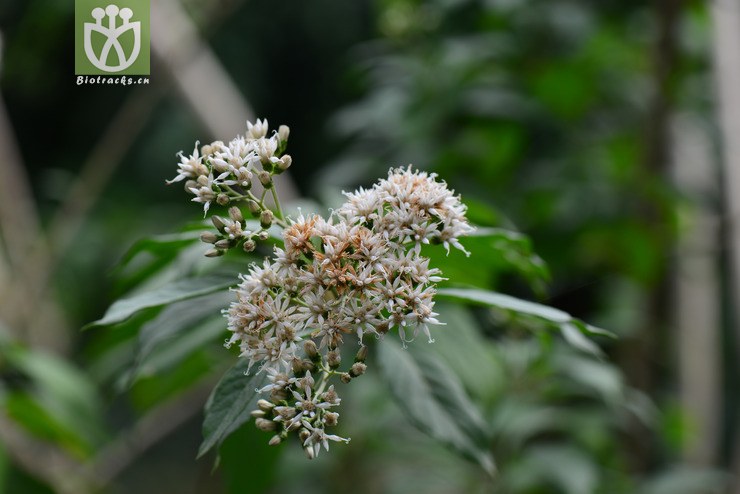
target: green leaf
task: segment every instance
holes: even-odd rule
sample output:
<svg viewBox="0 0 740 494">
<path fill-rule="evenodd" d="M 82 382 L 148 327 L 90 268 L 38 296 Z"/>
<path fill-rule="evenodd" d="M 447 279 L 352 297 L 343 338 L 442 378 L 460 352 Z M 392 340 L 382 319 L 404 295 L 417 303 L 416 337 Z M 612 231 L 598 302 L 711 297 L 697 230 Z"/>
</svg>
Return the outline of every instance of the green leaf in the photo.
<svg viewBox="0 0 740 494">
<path fill-rule="evenodd" d="M 468 307 L 446 302 L 435 305 L 435 310 L 439 312 L 438 319 L 446 325 L 433 328 L 433 333 L 436 343 L 425 349 L 435 354 L 444 361 L 460 380 L 471 395 L 479 399 L 488 399 L 503 387 L 506 377 L 501 365 L 494 356 L 494 345 L 491 341 L 487 341 L 480 332 L 479 326 Z M 469 363 L 475 361 L 475 366 Z"/>
<path fill-rule="evenodd" d="M 226 321 L 219 315 L 192 327 L 181 333 L 179 337 L 167 343 L 161 345 L 137 361 L 131 375 L 134 380 L 153 376 L 161 373 L 179 364 L 192 354 L 202 350 L 215 340 L 226 333 Z"/>
<path fill-rule="evenodd" d="M 505 274 L 514 273 L 526 279 L 533 290 L 537 295 L 545 293 L 546 284 L 550 279 L 548 268 L 542 259 L 534 253 L 529 238 L 517 232 L 499 228 L 477 227 L 473 233 L 464 239 L 463 244 L 472 255 L 467 257 L 454 253 L 448 255 L 441 246 L 425 246 L 423 252 L 434 260 L 435 266 L 439 268 L 451 279 L 465 279 L 467 285 L 489 288 L 493 279 Z"/>
<path fill-rule="evenodd" d="M 569 494 L 590 494 L 597 491 L 598 479 L 598 464 L 580 450 L 570 446 L 551 445 L 543 446 L 530 447 L 525 462 L 527 472 L 533 477 L 540 477 L 545 485 L 558 486 L 562 492 Z"/>
<path fill-rule="evenodd" d="M 479 463 L 485 471 L 492 475 L 496 472 L 493 458 L 487 446 L 488 432 L 487 427 L 476 407 L 470 400 L 459 382 L 445 366 L 427 352 L 415 355 L 398 347 L 395 343 L 384 339 L 377 347 L 381 372 L 398 404 L 405 412 L 412 423 L 435 439 L 455 449 L 465 457 Z"/>
<path fill-rule="evenodd" d="M 518 232 L 500 228 L 477 227 L 470 237 L 486 242 L 485 246 L 490 248 L 489 252 L 480 252 L 487 255 L 487 262 L 491 262 L 491 258 L 498 257 L 521 275 L 527 279 L 535 290 L 540 291 L 544 290 L 546 283 L 550 281 L 551 275 L 546 264 L 533 250 L 530 238 Z"/>
<path fill-rule="evenodd" d="M 17 346 L 4 346 L 1 351 L 9 366 L 28 378 L 30 382 L 26 389 L 12 390 L 6 395 L 2 396 L 3 404 L 14 419 L 33 432 L 43 437 L 61 442 L 75 454 L 83 456 L 92 452 L 94 447 L 102 442 L 105 436 L 102 422 L 101 401 L 93 384 L 86 375 L 65 361 L 46 353 L 33 351 Z"/>
<path fill-rule="evenodd" d="M 84 329 L 112 325 L 124 321 L 140 310 L 148 308 L 157 307 L 172 303 L 190 299 L 219 291 L 236 284 L 236 278 L 232 276 L 218 275 L 209 275 L 201 277 L 177 280 L 166 284 L 156 289 L 134 295 L 130 297 L 116 301 L 108 310 L 103 318 L 87 325 Z"/>
<path fill-rule="evenodd" d="M 561 323 L 570 322 L 572 318 L 569 314 L 561 310 L 496 292 L 477 289 L 444 288 L 437 291 L 439 297 L 466 301 L 533 316 L 539 317 L 555 323 Z"/>
<path fill-rule="evenodd" d="M 567 342 L 577 349 L 599 356 L 603 355 L 598 346 L 586 337 L 584 333 L 613 336 L 609 332 L 586 324 L 561 310 L 496 292 L 478 289 L 452 288 L 442 288 L 438 290 L 437 296 L 441 298 L 475 303 L 540 319 L 558 328 Z"/>
<path fill-rule="evenodd" d="M 245 375 L 248 365 L 248 360 L 240 358 L 236 364 L 224 375 L 211 394 L 205 406 L 205 417 L 203 425 L 203 433 L 204 439 L 199 449 L 198 458 L 202 456 L 215 446 L 220 446 L 227 437 L 250 419 L 250 413 L 256 406 L 259 396 L 256 390 L 264 385 L 267 378 L 265 373 L 249 376 Z"/>
<path fill-rule="evenodd" d="M 560 325 L 561 334 L 562 334 L 566 342 L 575 348 L 585 352 L 597 355 L 603 355 L 603 353 L 599 347 L 591 340 L 586 337 L 576 325 L 569 322 L 567 322 Z"/>
<path fill-rule="evenodd" d="M 134 244 L 115 267 L 112 272 L 115 279 L 113 290 L 118 295 L 125 293 L 134 288 L 140 288 L 150 283 L 156 284 L 158 279 L 164 278 L 168 280 L 189 276 L 191 272 L 197 271 L 200 266 L 205 266 L 206 259 L 203 255 L 206 248 L 198 239 L 199 233 L 195 231 L 187 231 L 182 233 L 146 238 L 140 240 Z M 176 273 L 184 273 L 178 276 L 172 276 Z"/>
<path fill-rule="evenodd" d="M 42 440 L 51 442 L 67 451 L 78 458 L 87 458 L 93 453 L 93 448 L 80 435 L 43 406 L 39 402 L 35 397 L 23 392 L 12 392 L 3 397 L 3 403 L 4 413 L 17 424 L 22 427 L 32 435 Z"/>
<path fill-rule="evenodd" d="M 552 364 L 571 381 L 594 391 L 607 403 L 613 405 L 618 405 L 627 407 L 629 402 L 623 376 L 618 368 L 606 362 L 571 354 L 562 354 L 556 356 Z"/>
<path fill-rule="evenodd" d="M 161 255 L 165 254 L 171 257 L 176 252 L 198 240 L 200 235 L 200 231 L 187 231 L 181 233 L 162 235 L 144 238 L 137 241 L 132 246 L 124 255 L 119 263 L 122 267 L 127 264 L 138 255 L 144 252 Z"/>
<path fill-rule="evenodd" d="M 226 290 L 202 297 L 172 304 L 166 308 L 154 319 L 146 323 L 139 332 L 138 350 L 132 374 L 135 378 L 152 375 L 176 363 L 225 331 L 226 322 L 220 314 L 220 310 L 227 306 L 234 295 Z"/>
<path fill-rule="evenodd" d="M 279 476 L 281 471 L 279 461 L 282 450 L 281 446 L 270 446 L 264 432 L 257 429 L 253 424 L 245 423 L 225 440 L 219 449 L 219 466 L 224 483 L 227 488 L 226 492 L 234 494 L 262 494 L 271 491 L 279 480 Z M 249 446 L 249 461 L 245 461 L 245 445 Z"/>
<path fill-rule="evenodd" d="M 202 382 L 210 382 L 213 386 L 213 380 L 218 378 L 227 366 L 221 366 L 219 361 L 212 353 L 219 352 L 222 359 L 224 350 L 220 348 L 209 349 L 207 347 L 189 354 L 176 365 L 168 368 L 166 372 L 160 372 L 152 376 L 143 376 L 131 384 L 122 382 L 118 387 L 129 397 L 129 401 L 133 410 L 141 415 L 185 392 L 199 386 Z"/>
</svg>

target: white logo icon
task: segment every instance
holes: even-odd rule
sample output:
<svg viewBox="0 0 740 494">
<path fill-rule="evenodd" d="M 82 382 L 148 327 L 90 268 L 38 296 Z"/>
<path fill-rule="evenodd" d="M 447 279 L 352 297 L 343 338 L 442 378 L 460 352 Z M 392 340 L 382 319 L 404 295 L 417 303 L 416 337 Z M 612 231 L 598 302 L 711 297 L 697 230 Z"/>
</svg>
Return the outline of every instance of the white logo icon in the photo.
<svg viewBox="0 0 740 494">
<path fill-rule="evenodd" d="M 112 4 L 107 6 L 105 10 L 101 8 L 94 8 L 91 13 L 96 23 L 84 23 L 84 47 L 87 58 L 97 68 L 106 72 L 118 72 L 131 66 L 138 57 L 141 46 L 141 27 L 140 22 L 129 22 L 133 15 L 133 11 L 129 8 L 119 9 L 117 5 Z M 133 48 L 128 56 L 124 53 L 123 47 L 119 41 L 119 37 L 128 30 L 132 30 L 134 37 Z M 98 56 L 94 51 L 92 44 L 92 34 L 95 31 L 102 34 L 106 39 Z M 116 53 L 118 65 L 108 65 L 108 59 L 112 49 Z M 108 20 L 108 26 L 103 26 L 103 19 L 107 14 Z M 121 18 L 123 22 L 120 26 L 116 26 L 117 16 Z"/>
</svg>

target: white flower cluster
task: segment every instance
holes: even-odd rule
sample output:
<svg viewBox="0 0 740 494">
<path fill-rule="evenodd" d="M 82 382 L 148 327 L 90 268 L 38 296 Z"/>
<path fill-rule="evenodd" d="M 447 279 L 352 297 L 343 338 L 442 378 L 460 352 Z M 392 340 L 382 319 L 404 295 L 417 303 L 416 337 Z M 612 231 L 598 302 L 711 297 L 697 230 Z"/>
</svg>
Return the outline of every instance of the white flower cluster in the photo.
<svg viewBox="0 0 740 494">
<path fill-rule="evenodd" d="M 247 253 L 256 249 L 256 241 L 268 239 L 268 229 L 275 223 L 283 228 L 284 248 L 274 247 L 274 257 L 250 268 L 236 290 L 236 299 L 225 313 L 231 335 L 226 346 L 238 345 L 241 357 L 248 359 L 248 368 L 257 367 L 270 383 L 258 390 L 269 398 L 260 400 L 253 414 L 257 428 L 275 433 L 269 444 L 277 444 L 295 432 L 309 458 L 315 458 L 322 446 L 328 450 L 329 441 L 349 441 L 325 431 L 338 423 L 339 414 L 335 410 L 341 401 L 330 379 L 338 377 L 344 384 L 365 373 L 368 348 L 362 341 L 367 333 L 379 338 L 397 327 L 403 346 L 422 332 L 432 341 L 429 324 L 440 324 L 434 311 L 435 283 L 442 280 L 439 269 L 429 267 L 429 260 L 420 254 L 422 245 L 431 242 L 465 251 L 458 239 L 472 231 L 465 217 L 466 207 L 435 175 L 403 168 L 391 169 L 387 178 L 369 188 L 346 194 L 347 202 L 327 219 L 312 215 L 289 222 L 283 216 L 272 177 L 286 170 L 293 160 L 285 152 L 290 129 L 283 125 L 268 138 L 268 121 L 259 119 L 255 124 L 248 122 L 246 133 L 225 144 L 220 140 L 195 149 L 189 157 L 179 153 L 178 175 L 169 184 L 185 180 L 185 190 L 208 212 L 212 202 L 228 208 L 228 217 L 210 216 L 216 231 L 202 232 L 201 240 L 214 246 L 205 255 L 215 258 L 240 245 Z M 343 342 L 356 336 L 360 347 L 351 364 L 341 371 Z M 245 222 L 242 207 L 259 220 L 259 226 Z M 253 180 L 262 185 L 261 193 L 254 191 Z M 275 208 L 265 203 L 269 192 Z"/>
<path fill-rule="evenodd" d="M 246 134 L 238 136 L 226 144 L 221 141 L 216 141 L 202 147 L 199 152 L 197 141 L 192 154 L 188 157 L 179 152 L 178 175 L 167 184 L 186 180 L 185 190 L 195 196 L 192 201 L 202 203 L 206 214 L 213 200 L 225 206 L 232 200 L 240 200 L 248 197 L 245 193 L 251 189 L 254 176 L 267 188 L 272 185 L 271 175 L 280 173 L 290 167 L 292 160 L 290 156 L 283 154 L 289 134 L 289 127 L 282 125 L 268 138 L 268 121 L 258 119 L 255 124 L 248 122 Z"/>
<path fill-rule="evenodd" d="M 259 410 L 254 411 L 259 429 L 276 431 L 271 444 L 277 443 L 296 430 L 309 457 L 314 457 L 322 444 L 328 449 L 328 440 L 347 441 L 339 437 L 325 433 L 325 427 L 336 425 L 339 414 L 330 410 L 340 402 L 333 387 L 326 389 L 329 378 L 337 374 L 345 384 L 364 372 L 367 351 L 362 338 L 369 333 L 378 337 L 397 327 L 404 346 L 422 331 L 433 342 L 427 325 L 440 324 L 434 311 L 435 283 L 442 280 L 440 270 L 429 267 L 429 260 L 421 255 L 421 244 L 434 242 L 464 250 L 458 238 L 473 231 L 465 217 L 466 208 L 445 184 L 435 180 L 435 175 L 412 170 L 410 166 L 406 169 L 391 169 L 388 177 L 369 189 L 346 194 L 348 201 L 327 220 L 317 215 L 301 216 L 283 231 L 284 249 L 276 247 L 273 260 L 265 260 L 261 266 L 253 265 L 236 290 L 237 298 L 226 312 L 229 330 L 233 333 L 226 345 L 238 344 L 241 356 L 267 373 L 270 384 L 260 391 L 270 393 L 270 401 L 262 400 Z M 342 342 L 351 335 L 356 335 L 361 347 L 350 368 L 340 372 Z M 322 374 L 317 384 L 311 372 Z"/>
</svg>

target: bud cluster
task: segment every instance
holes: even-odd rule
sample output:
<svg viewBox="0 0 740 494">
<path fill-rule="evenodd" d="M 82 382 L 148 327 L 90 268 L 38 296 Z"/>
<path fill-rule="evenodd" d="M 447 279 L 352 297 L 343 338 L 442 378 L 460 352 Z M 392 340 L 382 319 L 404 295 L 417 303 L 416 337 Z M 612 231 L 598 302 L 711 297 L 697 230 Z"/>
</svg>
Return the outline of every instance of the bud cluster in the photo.
<svg viewBox="0 0 740 494">
<path fill-rule="evenodd" d="M 204 232 L 201 241 L 214 245 L 205 255 L 209 257 L 221 256 L 229 249 L 240 246 L 247 252 L 254 250 L 257 240 L 265 240 L 268 236 L 266 231 L 274 223 L 285 225 L 277 196 L 274 192 L 273 176 L 282 173 L 292 165 L 292 157 L 285 152 L 290 131 L 284 124 L 268 138 L 268 121 L 258 119 L 255 124 L 247 121 L 247 131 L 226 144 L 221 141 L 216 141 L 198 148 L 197 142 L 190 157 L 179 152 L 178 175 L 167 184 L 185 180 L 185 190 L 194 196 L 192 201 L 202 204 L 206 215 L 213 201 L 221 206 L 231 206 L 228 211 L 228 218 L 213 216 L 212 221 L 217 231 Z M 240 204 L 244 206 L 251 216 L 259 219 L 260 228 L 254 231 L 247 230 Z M 266 194 L 272 190 L 275 203 L 275 212 L 265 205 Z M 263 187 L 260 198 L 252 191 L 256 180 Z"/>
</svg>

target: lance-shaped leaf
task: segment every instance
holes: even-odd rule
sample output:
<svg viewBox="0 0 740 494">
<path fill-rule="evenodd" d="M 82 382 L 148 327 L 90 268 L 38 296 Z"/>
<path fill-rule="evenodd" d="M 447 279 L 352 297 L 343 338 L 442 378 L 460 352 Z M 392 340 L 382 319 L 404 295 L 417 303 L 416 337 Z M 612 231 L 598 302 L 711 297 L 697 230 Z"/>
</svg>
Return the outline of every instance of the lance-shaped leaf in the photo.
<svg viewBox="0 0 740 494">
<path fill-rule="evenodd" d="M 601 351 L 596 344 L 587 338 L 584 334 L 595 334 L 607 336 L 614 336 L 607 331 L 587 324 L 558 309 L 496 292 L 478 289 L 454 288 L 444 288 L 438 290 L 437 297 L 444 299 L 449 299 L 474 303 L 537 318 L 551 324 L 559 329 L 568 343 L 581 350 L 597 355 L 601 355 Z"/>
<path fill-rule="evenodd" d="M 173 281 L 153 290 L 135 294 L 133 296 L 116 301 L 107 311 L 104 317 L 86 326 L 85 330 L 93 327 L 106 326 L 122 322 L 137 312 L 144 309 L 157 307 L 209 294 L 229 287 L 238 281 L 234 276 L 218 275 L 209 275 L 204 277 L 183 279 Z"/>
<path fill-rule="evenodd" d="M 248 366 L 248 359 L 239 359 L 236 365 L 226 372 L 211 394 L 205 406 L 205 417 L 203 425 L 203 433 L 204 439 L 199 449 L 198 457 L 202 456 L 215 446 L 220 446 L 226 438 L 251 418 L 250 412 L 255 408 L 260 395 L 256 390 L 264 385 L 267 378 L 265 373 L 248 376 L 245 374 Z"/>
<path fill-rule="evenodd" d="M 397 402 L 412 423 L 433 438 L 453 448 L 467 458 L 479 463 L 489 474 L 493 475 L 495 468 L 493 458 L 487 445 L 488 441 L 487 427 L 476 407 L 470 400 L 459 382 L 450 371 L 435 357 L 428 353 L 421 352 L 417 355 L 402 349 L 392 341 L 384 340 L 377 346 L 378 356 L 381 372 Z"/>
<path fill-rule="evenodd" d="M 131 371 L 131 377 L 136 378 L 153 375 L 175 364 L 220 335 L 226 333 L 226 322 L 220 314 L 221 309 L 227 307 L 234 294 L 224 290 L 206 296 L 171 304 L 160 312 L 155 318 L 142 326 L 138 336 L 138 347 L 135 362 Z"/>
<path fill-rule="evenodd" d="M 162 235 L 144 238 L 136 241 L 124 255 L 120 261 L 120 265 L 124 266 L 141 253 L 146 252 L 155 255 L 166 255 L 171 258 L 181 249 L 194 243 L 199 239 L 200 231 L 187 231 L 181 233 Z"/>
</svg>

